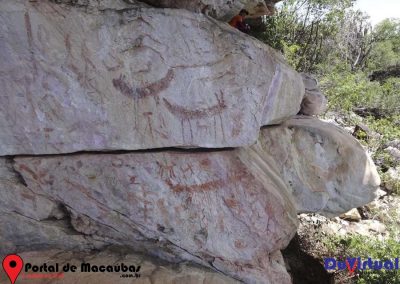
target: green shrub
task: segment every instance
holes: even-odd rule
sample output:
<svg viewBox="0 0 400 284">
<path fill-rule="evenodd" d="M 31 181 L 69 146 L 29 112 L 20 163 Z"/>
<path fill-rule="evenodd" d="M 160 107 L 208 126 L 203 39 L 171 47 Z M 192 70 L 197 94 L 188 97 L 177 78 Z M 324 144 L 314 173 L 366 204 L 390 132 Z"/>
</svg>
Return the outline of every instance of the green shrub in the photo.
<svg viewBox="0 0 400 284">
<path fill-rule="evenodd" d="M 396 116 L 391 116 L 387 118 L 380 119 L 376 119 L 372 117 L 368 117 L 366 120 L 367 125 L 374 131 L 382 135 L 381 139 L 381 143 L 385 143 L 396 139 L 400 139 L 400 115 L 394 115 Z"/>
<path fill-rule="evenodd" d="M 360 257 L 364 260 L 370 257 L 374 260 L 383 260 L 393 259 L 400 256 L 400 243 L 393 236 L 387 240 L 383 241 L 379 241 L 373 238 L 356 235 L 350 235 L 345 237 L 329 236 L 324 242 L 329 251 L 330 255 L 339 255 L 343 256 L 342 260 L 347 257 Z M 391 284 L 400 283 L 400 271 L 394 270 L 387 270 L 384 269 L 380 270 L 374 270 L 356 271 L 357 275 L 355 283 L 364 284 L 380 283 Z"/>
<path fill-rule="evenodd" d="M 364 107 L 377 107 L 383 96 L 383 90 L 378 82 L 371 82 L 365 74 L 361 72 L 352 72 L 343 68 L 339 68 L 330 73 L 322 76 L 320 80 L 321 88 L 328 99 L 328 105 L 330 110 L 341 111 L 350 111 L 355 108 Z"/>
</svg>

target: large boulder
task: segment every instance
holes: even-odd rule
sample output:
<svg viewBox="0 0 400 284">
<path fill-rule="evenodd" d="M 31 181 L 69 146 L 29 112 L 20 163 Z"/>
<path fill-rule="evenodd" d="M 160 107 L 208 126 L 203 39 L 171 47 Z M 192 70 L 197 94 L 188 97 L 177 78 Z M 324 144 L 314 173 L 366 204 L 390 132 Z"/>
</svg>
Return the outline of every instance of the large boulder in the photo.
<svg viewBox="0 0 400 284">
<path fill-rule="evenodd" d="M 134 0 L 44 0 L 59 4 L 64 4 L 66 5 L 80 7 L 85 9 L 85 12 L 89 13 L 108 10 L 110 9 L 114 10 L 119 11 L 126 9 L 148 7 L 150 6 L 143 2 Z M 42 2 L 42 0 L 29 0 L 34 7 Z M 68 9 L 68 6 L 64 6 L 63 9 Z"/>
<path fill-rule="evenodd" d="M 2 0 L 0 15 L 0 157 L 0 174 L 0 256 L 13 252 L 40 261 L 39 254 L 61 261 L 89 259 L 95 262 L 126 260 L 143 264 L 143 283 L 217 283 L 240 281 L 247 283 L 291 283 L 280 251 L 286 247 L 297 229 L 299 212 L 319 212 L 329 216 L 338 215 L 373 199 L 379 180 L 375 167 L 359 143 L 340 129 L 312 118 L 287 119 L 298 113 L 305 93 L 320 95 L 315 81 L 304 79 L 284 62 L 280 54 L 258 41 L 206 15 L 181 9 L 155 9 L 133 0 L 66 0 L 48 1 Z M 233 4 L 220 1 L 176 1 L 158 3 L 216 5 L 210 8 L 217 18 L 255 1 L 237 1 Z M 66 282 L 115 282 L 115 275 L 88 274 L 84 278 L 73 274 Z M 322 105 L 313 96 L 308 105 L 305 114 L 319 114 Z M 127 252 L 146 255 L 128 256 L 106 250 L 111 246 Z"/>
<path fill-rule="evenodd" d="M 309 116 L 322 114 L 327 108 L 327 100 L 319 88 L 317 80 L 311 75 L 306 73 L 301 73 L 301 74 L 305 88 L 305 94 L 301 104 L 300 114 L 307 115 Z"/>
<path fill-rule="evenodd" d="M 237 279 L 250 283 L 289 283 L 290 279 L 282 261 L 280 250 L 285 248 L 295 233 L 297 226 L 296 209 L 285 185 L 262 160 L 253 161 L 253 155 L 244 149 L 192 153 L 184 151 L 119 154 L 87 154 L 47 157 L 17 157 L 14 161 L 4 160 L 0 178 L 1 212 L 0 218 L 2 251 L 20 251 L 50 249 L 77 250 L 101 249 L 109 245 L 120 245 L 174 262 L 191 261 L 217 270 Z"/>
<path fill-rule="evenodd" d="M 285 122 L 280 126 L 264 128 L 261 133 L 258 145 L 260 156 L 278 170 L 278 174 L 285 180 L 287 186 L 291 191 L 296 201 L 299 213 L 308 212 L 316 212 L 328 216 L 337 216 L 351 209 L 373 201 L 379 188 L 380 179 L 373 161 L 358 141 L 344 130 L 331 124 L 323 122 L 313 118 L 300 116 Z"/>
<path fill-rule="evenodd" d="M 179 10 L 138 8 L 90 9 L 44 1 L 37 2 L 4 0 L 1 4 L 0 19 L 0 67 L 2 71 L 0 79 L 0 155 L 31 154 L 49 154 L 101 150 L 130 150 L 167 147 L 230 147 L 250 145 L 256 141 L 260 126 L 279 123 L 298 112 L 304 92 L 304 86 L 300 75 L 287 65 L 279 53 L 258 41 L 233 29 L 228 25 L 202 15 Z"/>
<path fill-rule="evenodd" d="M 312 118 L 298 117 L 277 126 L 263 128 L 258 143 L 250 147 L 214 151 L 171 150 L 115 154 L 82 154 L 39 157 L 26 157 L 4 158 L 0 159 L 0 241 L 2 245 L 0 252 L 52 249 L 73 250 L 101 250 L 110 245 L 118 245 L 172 262 L 191 261 L 224 273 L 238 280 L 250 283 L 289 283 L 290 279 L 285 271 L 280 252 L 288 243 L 295 233 L 297 226 L 296 212 L 317 212 L 329 216 L 338 215 L 373 200 L 380 181 L 375 167 L 361 145 L 346 132 L 332 125 Z"/>
<path fill-rule="evenodd" d="M 245 9 L 249 11 L 251 17 L 258 17 L 266 15 L 273 15 L 275 12 L 275 4 L 283 0 L 235 0 L 231 1 L 223 0 L 139 0 L 155 7 L 164 8 L 176 8 L 185 9 L 194 12 L 200 12 L 221 20 L 226 21 L 238 13 L 241 9 Z"/>
</svg>

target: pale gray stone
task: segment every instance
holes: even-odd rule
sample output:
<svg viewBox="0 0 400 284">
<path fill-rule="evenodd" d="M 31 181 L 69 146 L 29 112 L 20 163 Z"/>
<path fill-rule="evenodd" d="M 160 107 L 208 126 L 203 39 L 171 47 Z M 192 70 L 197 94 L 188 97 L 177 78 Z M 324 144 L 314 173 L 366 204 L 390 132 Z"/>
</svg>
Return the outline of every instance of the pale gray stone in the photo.
<svg viewBox="0 0 400 284">
<path fill-rule="evenodd" d="M 201 147 L 214 148 L 250 145 L 257 141 L 260 126 L 279 123 L 298 112 L 304 92 L 304 87 L 300 75 L 287 65 L 279 53 L 255 39 L 233 29 L 228 25 L 201 15 L 182 10 L 137 8 L 117 9 L 89 9 L 43 1 L 33 2 L 4 0 L 1 4 L 0 19 L 0 70 L 0 141 L 0 155 L 33 154 L 52 154 L 82 151 L 117 150 L 130 150 L 169 147 Z"/>
<path fill-rule="evenodd" d="M 351 221 L 355 221 L 356 222 L 361 220 L 361 216 L 357 209 L 358 208 L 353 208 L 353 209 L 340 215 L 340 219 L 341 218 L 345 220 Z"/>
<path fill-rule="evenodd" d="M 322 122 L 315 118 L 300 116 L 285 122 L 281 126 L 264 128 L 259 139 L 260 148 L 259 152 L 263 159 L 269 159 L 271 164 L 276 166 L 278 173 L 285 181 L 287 185 L 292 191 L 299 212 L 317 212 L 329 216 L 337 216 L 345 212 L 373 201 L 379 188 L 380 180 L 377 170 L 372 160 L 358 141 L 342 129 L 328 123 Z"/>
<path fill-rule="evenodd" d="M 309 116 L 322 114 L 327 108 L 327 99 L 322 93 L 315 78 L 309 74 L 301 73 L 305 87 L 305 94 L 301 104 L 300 114 L 307 115 Z"/>
<path fill-rule="evenodd" d="M 221 20 L 226 21 L 238 14 L 241 9 L 246 9 L 249 13 L 248 17 L 258 17 L 266 15 L 270 16 L 275 13 L 275 4 L 282 0 L 211 0 L 138 0 L 144 2 L 153 6 L 163 8 L 176 8 L 185 9 L 194 12 L 200 13 L 200 12 Z"/>
<path fill-rule="evenodd" d="M 2 240 L 24 251 L 31 246 L 40 248 L 71 249 L 74 244 L 80 249 L 100 248 L 110 244 L 127 246 L 172 262 L 191 261 L 215 269 L 240 280 L 250 283 L 290 283 L 280 252 L 289 242 L 294 235 L 297 227 L 296 209 L 285 185 L 262 160 L 253 161 L 253 154 L 244 149 L 193 153 L 187 151 L 120 154 L 87 154 L 47 157 L 15 157 L 14 170 L 27 185 L 18 185 L 20 189 L 13 197 L 21 202 L 14 204 L 3 204 L 0 222 L 6 225 L 8 232 Z M 29 205 L 31 201 L 23 198 L 26 191 L 34 197 L 41 197 L 50 203 L 34 221 L 40 229 L 43 223 L 57 231 L 59 222 L 67 229 L 58 233 L 41 230 L 38 236 L 36 231 L 27 230 L 30 219 L 17 219 L 18 228 L 11 228 L 15 223 L 10 219 L 18 210 L 25 216 L 35 216 L 40 209 Z M 64 214 L 60 220 L 55 220 L 59 214 L 51 205 L 62 207 Z M 8 191 L 6 186 L 0 186 L 0 192 Z M 69 233 L 79 239 L 68 238 Z M 1 175 L 10 175 L 7 170 Z"/>
</svg>

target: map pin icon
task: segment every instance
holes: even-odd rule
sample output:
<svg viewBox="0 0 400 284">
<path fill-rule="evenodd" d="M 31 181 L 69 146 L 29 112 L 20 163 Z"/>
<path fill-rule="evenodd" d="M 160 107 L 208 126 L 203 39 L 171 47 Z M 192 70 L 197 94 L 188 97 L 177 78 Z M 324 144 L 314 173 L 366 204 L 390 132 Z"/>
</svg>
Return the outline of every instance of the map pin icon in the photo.
<svg viewBox="0 0 400 284">
<path fill-rule="evenodd" d="M 21 257 L 15 254 L 11 254 L 6 256 L 3 260 L 2 265 L 12 284 L 14 284 L 23 267 L 23 261 Z"/>
</svg>

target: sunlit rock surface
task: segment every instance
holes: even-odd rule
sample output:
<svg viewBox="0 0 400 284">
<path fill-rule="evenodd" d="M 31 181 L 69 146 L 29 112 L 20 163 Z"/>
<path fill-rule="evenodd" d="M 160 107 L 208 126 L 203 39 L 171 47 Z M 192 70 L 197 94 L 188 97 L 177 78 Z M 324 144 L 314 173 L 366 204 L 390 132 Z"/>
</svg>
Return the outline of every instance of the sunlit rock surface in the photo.
<svg viewBox="0 0 400 284">
<path fill-rule="evenodd" d="M 311 74 L 302 73 L 303 82 L 305 86 L 305 94 L 301 104 L 300 114 L 311 116 L 313 115 L 317 115 L 321 114 L 325 112 L 327 108 L 327 100 L 325 96 L 324 96 L 319 88 L 317 80 L 310 75 Z"/>
<path fill-rule="evenodd" d="M 344 130 L 331 124 L 322 122 L 317 119 L 299 116 L 286 122 L 279 126 L 266 128 L 262 131 L 259 142 L 266 159 L 273 158 L 273 164 L 277 166 L 280 175 L 291 189 L 297 204 L 299 212 L 318 212 L 328 216 L 337 216 L 351 209 L 369 203 L 374 199 L 380 183 L 380 179 L 374 163 L 359 142 Z"/>
<path fill-rule="evenodd" d="M 226 0 L 140 0 L 140 1 L 159 8 L 174 8 L 185 9 L 194 12 L 203 13 L 223 21 L 228 21 L 232 17 L 238 14 L 241 9 L 246 9 L 250 13 L 247 17 L 258 17 L 266 15 L 270 16 L 275 13 L 275 4 L 282 0 L 232 0 L 234 1 Z M 125 1 L 130 3 L 130 0 Z"/>
<path fill-rule="evenodd" d="M 273 6 L 273 1 L 248 8 L 257 1 L 238 1 L 225 7 L 221 1 L 162 1 L 157 4 L 184 9 L 151 8 L 142 2 L 101 0 L 18 1 L 4 0 L 0 4 L 0 244 L 0 256 L 15 252 L 38 261 L 46 257 L 62 261 L 88 259 L 98 262 L 123 259 L 142 262 L 143 277 L 134 283 L 275 283 L 291 283 L 280 251 L 286 247 L 297 230 L 297 212 L 318 212 L 328 216 L 336 216 L 371 201 L 379 184 L 379 179 L 374 165 L 361 145 L 352 137 L 339 128 L 306 116 L 292 117 L 300 112 L 309 116 L 322 113 L 327 103 L 313 78 L 301 76 L 286 64 L 279 52 L 209 16 L 220 19 L 245 7 L 251 12 Z M 65 279 L 66 283 L 110 283 L 127 279 L 114 280 L 115 275 L 74 274 Z M 123 253 L 108 250 L 110 246 L 123 248 Z M 205 10 L 190 7 L 199 4 L 207 6 Z"/>
<path fill-rule="evenodd" d="M 108 244 L 123 245 L 173 262 L 184 260 L 195 262 L 218 270 L 237 279 L 251 283 L 267 280 L 271 283 L 288 283 L 289 279 L 281 259 L 280 250 L 287 246 L 297 227 L 296 209 L 284 183 L 268 172 L 259 171 L 257 167 L 269 168 L 260 161 L 253 162 L 250 154 L 241 149 L 205 153 L 169 152 L 139 153 L 128 154 L 78 155 L 48 157 L 16 158 L 12 169 L 13 161 L 4 160 L 0 188 L 3 203 L 1 207 L 0 223 L 5 230 L 1 236 L 4 250 L 53 249 L 100 249 Z M 11 229 L 16 219 L 19 226 Z"/>
<path fill-rule="evenodd" d="M 116 8 L 102 9 L 75 6 L 54 4 L 48 1 L 31 2 L 6 0 L 1 3 L 0 21 L 1 25 L 0 68 L 2 72 L 0 79 L 0 155 L 29 154 L 55 154 L 81 151 L 116 150 L 130 150 L 169 147 L 199 147 L 216 148 L 252 145 L 257 140 L 260 126 L 279 123 L 298 112 L 304 93 L 304 86 L 300 75 L 287 65 L 280 54 L 262 43 L 235 30 L 228 25 L 198 14 L 180 10 L 138 8 L 134 7 L 120 10 Z"/>
</svg>

